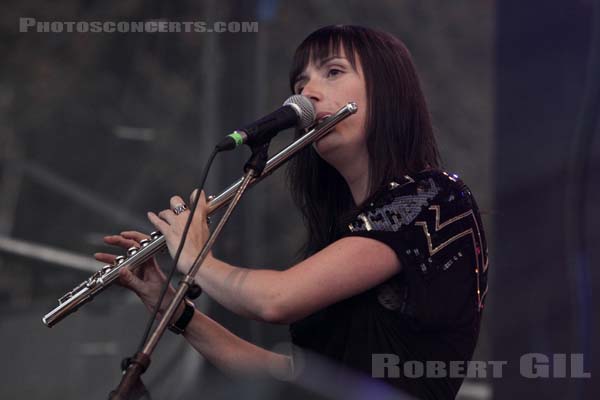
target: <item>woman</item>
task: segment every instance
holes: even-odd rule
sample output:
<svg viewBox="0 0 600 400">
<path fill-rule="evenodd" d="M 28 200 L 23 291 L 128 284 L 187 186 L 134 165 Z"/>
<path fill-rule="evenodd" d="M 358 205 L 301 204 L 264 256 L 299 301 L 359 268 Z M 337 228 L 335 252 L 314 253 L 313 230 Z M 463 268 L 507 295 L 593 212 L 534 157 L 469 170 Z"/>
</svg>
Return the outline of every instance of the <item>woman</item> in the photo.
<svg viewBox="0 0 600 400">
<path fill-rule="evenodd" d="M 439 170 L 438 153 L 426 104 L 408 51 L 399 40 L 388 34 L 357 26 L 329 26 L 312 33 L 297 49 L 290 76 L 291 91 L 309 97 L 321 119 L 350 101 L 358 103 L 358 112 L 337 125 L 334 130 L 290 163 L 289 177 L 293 195 L 309 229 L 305 260 L 284 271 L 247 269 L 230 265 L 210 254 L 195 278 L 206 294 L 240 316 L 273 323 L 289 324 L 293 343 L 299 348 L 310 350 L 342 365 L 382 379 L 420 398 L 454 398 L 463 379 L 397 376 L 375 364 L 381 354 L 396 361 L 402 372 L 403 361 L 435 362 L 470 361 L 477 339 L 486 286 L 487 251 L 477 206 L 468 188 L 458 179 Z M 291 371 L 293 358 L 262 349 L 237 337 L 196 309 L 183 335 L 209 361 L 224 370 L 276 369 Z M 135 275 L 125 269 L 121 276 L 121 283 L 135 291 L 150 310 L 155 306 L 164 277 L 153 260 Z M 168 209 L 147 217 L 163 234 L 173 256 L 189 211 L 180 212 L 183 199 L 174 195 Z M 186 272 L 208 236 L 204 193 L 178 267 Z M 146 236 L 135 231 L 107 237 L 105 242 L 125 248 L 135 245 Z M 113 255 L 98 253 L 96 259 L 112 263 Z M 183 304 L 176 318 L 184 314 Z"/>
</svg>

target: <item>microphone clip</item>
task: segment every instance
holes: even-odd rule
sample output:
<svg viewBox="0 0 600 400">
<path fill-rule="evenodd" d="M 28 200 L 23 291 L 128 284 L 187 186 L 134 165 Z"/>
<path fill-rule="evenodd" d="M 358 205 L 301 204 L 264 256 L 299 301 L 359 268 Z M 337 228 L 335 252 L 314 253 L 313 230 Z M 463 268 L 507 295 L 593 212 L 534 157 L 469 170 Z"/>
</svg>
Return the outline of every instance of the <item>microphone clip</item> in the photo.
<svg viewBox="0 0 600 400">
<path fill-rule="evenodd" d="M 266 166 L 268 159 L 268 153 L 270 141 L 265 142 L 267 143 L 257 144 L 251 146 L 252 153 L 249 159 L 244 166 L 244 171 L 247 172 L 250 170 L 254 170 L 253 175 L 256 177 L 261 176 Z"/>
</svg>

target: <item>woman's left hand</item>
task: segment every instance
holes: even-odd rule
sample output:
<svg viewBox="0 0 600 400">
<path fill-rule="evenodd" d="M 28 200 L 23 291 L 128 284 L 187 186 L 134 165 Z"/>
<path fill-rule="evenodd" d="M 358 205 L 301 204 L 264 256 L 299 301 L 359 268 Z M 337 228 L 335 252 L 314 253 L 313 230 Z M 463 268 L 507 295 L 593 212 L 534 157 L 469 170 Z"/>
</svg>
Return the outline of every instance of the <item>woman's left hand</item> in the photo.
<svg viewBox="0 0 600 400">
<path fill-rule="evenodd" d="M 176 195 L 170 198 L 170 208 L 159 212 L 158 215 L 152 212 L 148 212 L 148 217 L 151 223 L 162 233 L 165 238 L 171 257 L 174 258 L 178 247 L 188 218 L 190 213 L 190 209 L 180 210 L 186 204 L 181 197 Z M 204 192 L 203 190 L 200 195 L 200 199 L 188 233 L 188 235 L 177 266 L 181 272 L 186 273 L 201 250 L 209 236 L 209 230 L 207 222 L 207 213 L 208 209 Z M 194 197 L 197 193 L 197 189 L 190 195 L 190 204 L 193 204 Z M 177 215 L 174 211 L 178 211 Z"/>
</svg>

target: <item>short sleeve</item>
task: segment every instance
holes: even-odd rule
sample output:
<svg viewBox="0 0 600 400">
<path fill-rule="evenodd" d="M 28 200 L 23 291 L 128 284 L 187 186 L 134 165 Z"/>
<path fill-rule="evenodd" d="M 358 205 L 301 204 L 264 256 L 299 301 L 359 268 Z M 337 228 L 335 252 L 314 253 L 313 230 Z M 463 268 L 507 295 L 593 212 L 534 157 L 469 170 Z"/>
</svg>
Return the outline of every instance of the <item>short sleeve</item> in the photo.
<svg viewBox="0 0 600 400">
<path fill-rule="evenodd" d="M 444 172 L 436 171 L 412 177 L 406 176 L 397 182 L 393 182 L 346 225 L 346 236 L 366 237 L 380 241 L 393 249 L 402 265 L 403 283 L 408 286 L 406 296 L 410 297 L 407 310 L 425 320 L 434 321 L 446 320 L 461 316 L 465 306 L 481 311 L 487 287 L 487 250 L 478 209 L 471 192 L 461 180 Z"/>
</svg>

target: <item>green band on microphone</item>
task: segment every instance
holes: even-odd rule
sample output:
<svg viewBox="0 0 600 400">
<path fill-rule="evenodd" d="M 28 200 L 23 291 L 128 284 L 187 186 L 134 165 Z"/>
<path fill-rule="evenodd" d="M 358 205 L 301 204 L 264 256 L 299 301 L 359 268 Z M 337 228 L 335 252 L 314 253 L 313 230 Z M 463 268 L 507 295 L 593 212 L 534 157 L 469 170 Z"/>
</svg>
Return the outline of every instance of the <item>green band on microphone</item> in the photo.
<svg viewBox="0 0 600 400">
<path fill-rule="evenodd" d="M 237 131 L 235 131 L 227 136 L 231 137 L 235 142 L 236 146 L 243 144 L 243 136 Z"/>
</svg>

